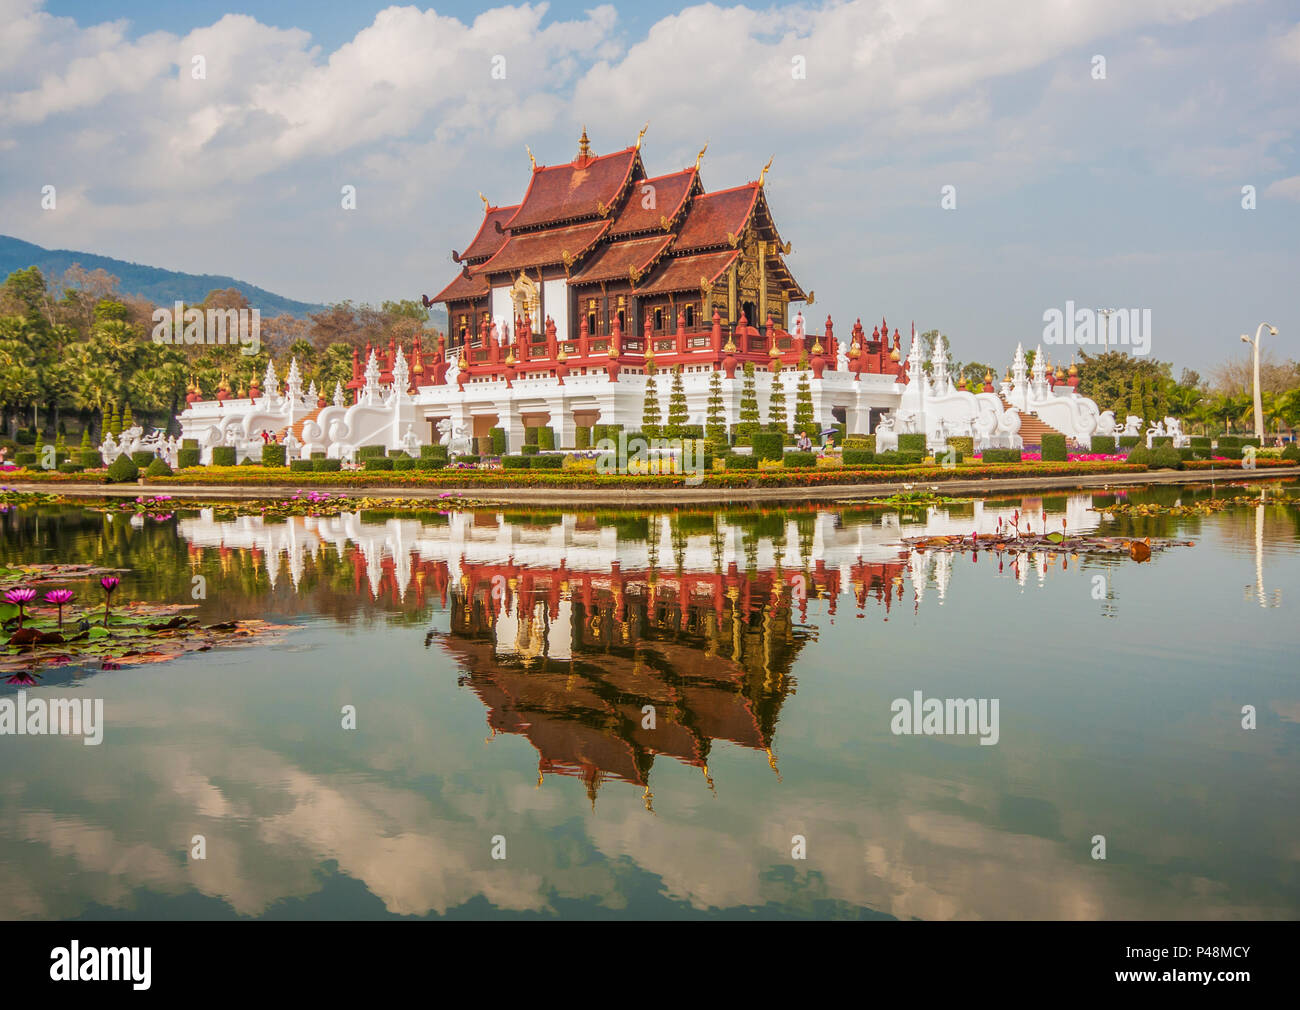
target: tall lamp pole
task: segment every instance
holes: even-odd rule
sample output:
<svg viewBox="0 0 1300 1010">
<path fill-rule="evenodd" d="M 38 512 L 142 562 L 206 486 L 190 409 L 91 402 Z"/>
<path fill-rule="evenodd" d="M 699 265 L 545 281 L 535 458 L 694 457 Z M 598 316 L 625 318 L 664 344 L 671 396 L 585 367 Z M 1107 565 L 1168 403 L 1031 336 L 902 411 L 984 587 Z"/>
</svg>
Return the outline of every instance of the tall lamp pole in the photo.
<svg viewBox="0 0 1300 1010">
<path fill-rule="evenodd" d="M 1112 308 L 1098 309 L 1097 312 L 1104 317 L 1105 323 L 1103 350 L 1104 353 L 1109 350 L 1109 320 L 1111 316 L 1116 310 Z"/>
<path fill-rule="evenodd" d="M 1253 345 L 1253 382 L 1254 404 L 1255 434 L 1262 446 L 1264 441 L 1264 431 L 1262 401 L 1260 381 L 1260 342 L 1263 330 L 1267 328 L 1271 336 L 1276 336 L 1278 332 L 1277 328 L 1266 323 L 1260 323 L 1253 341 L 1246 333 L 1240 336 L 1241 341 Z"/>
</svg>

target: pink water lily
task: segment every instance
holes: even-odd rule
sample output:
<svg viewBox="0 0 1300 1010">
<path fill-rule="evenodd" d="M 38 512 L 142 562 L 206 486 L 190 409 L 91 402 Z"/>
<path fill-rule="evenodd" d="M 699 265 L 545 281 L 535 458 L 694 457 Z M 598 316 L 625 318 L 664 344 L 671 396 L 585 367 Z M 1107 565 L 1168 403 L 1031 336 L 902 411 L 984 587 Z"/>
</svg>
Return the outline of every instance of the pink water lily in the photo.
<svg viewBox="0 0 1300 1010">
<path fill-rule="evenodd" d="M 62 625 L 62 611 L 64 606 L 73 599 L 75 594 L 71 590 L 63 589 L 48 591 L 44 597 L 45 602 L 58 607 L 58 626 L 61 631 Z"/>
<path fill-rule="evenodd" d="M 115 576 L 105 576 L 99 581 L 105 593 L 105 612 L 102 625 L 107 626 L 111 596 L 120 583 L 120 579 Z"/>
<path fill-rule="evenodd" d="M 18 619 L 18 629 L 22 628 L 25 615 L 25 606 L 34 600 L 37 594 L 35 589 L 25 588 L 10 589 L 4 593 L 6 601 L 17 606 L 19 610 Z"/>
</svg>

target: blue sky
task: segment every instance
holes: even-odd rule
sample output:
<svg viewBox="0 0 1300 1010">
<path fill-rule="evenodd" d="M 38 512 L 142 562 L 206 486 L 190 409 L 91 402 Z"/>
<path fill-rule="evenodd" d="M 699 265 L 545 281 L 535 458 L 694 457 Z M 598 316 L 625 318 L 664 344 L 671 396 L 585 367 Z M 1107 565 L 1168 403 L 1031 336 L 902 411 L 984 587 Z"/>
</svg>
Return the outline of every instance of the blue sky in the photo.
<svg viewBox="0 0 1300 1010">
<path fill-rule="evenodd" d="M 481 217 L 480 189 L 497 203 L 517 202 L 528 181 L 527 143 L 542 164 L 571 159 L 584 123 L 598 152 L 626 146 L 649 120 L 643 155 L 652 174 L 688 165 L 706 139 L 703 179 L 710 189 L 748 182 L 775 153 L 767 190 L 796 275 L 817 297 L 805 314 L 820 325 L 829 311 L 843 334 L 855 318 L 947 332 L 957 358 L 1006 365 L 1016 342 L 1039 343 L 1045 310 L 1075 304 L 1152 310 L 1152 355 L 1203 371 L 1241 350 L 1236 336 L 1266 319 L 1281 329 L 1272 345 L 1282 357 L 1300 357 L 1300 19 L 1293 3 L 1219 0 L 1112 0 L 1032 6 L 1010 0 L 886 0 L 744 7 L 650 4 L 393 7 L 359 4 L 0 0 L 0 231 L 47 246 L 81 249 L 186 271 L 231 274 L 297 299 L 374 301 L 436 293 L 455 272 L 448 251 L 466 246 Z M 357 210 L 340 209 L 341 186 L 357 186 Z M 58 208 L 40 209 L 42 186 L 56 185 Z M 956 187 L 956 209 L 941 208 L 942 187 Z M 1255 210 L 1242 209 L 1242 186 L 1255 186 Z M 491 78 L 490 61 L 505 56 L 506 79 Z M 193 56 L 204 56 L 206 77 L 192 79 Z M 1106 57 L 1105 80 L 1092 75 L 1096 55 Z"/>
</svg>

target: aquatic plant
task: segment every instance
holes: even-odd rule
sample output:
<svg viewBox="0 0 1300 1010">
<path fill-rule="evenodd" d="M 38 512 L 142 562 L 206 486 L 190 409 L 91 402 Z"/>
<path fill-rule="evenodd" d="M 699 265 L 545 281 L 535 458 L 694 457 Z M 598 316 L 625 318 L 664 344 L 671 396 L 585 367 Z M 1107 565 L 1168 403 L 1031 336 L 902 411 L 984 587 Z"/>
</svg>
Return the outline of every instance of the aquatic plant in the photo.
<svg viewBox="0 0 1300 1010">
<path fill-rule="evenodd" d="M 36 598 L 36 590 L 25 587 L 7 590 L 4 595 L 7 602 L 18 607 L 18 628 L 22 629 L 25 615 L 25 606 Z"/>
<path fill-rule="evenodd" d="M 63 589 L 47 591 L 44 597 L 46 603 L 56 606 L 58 611 L 57 624 L 59 629 L 62 630 L 63 620 L 63 607 L 72 600 L 75 594 L 71 590 Z"/>
<path fill-rule="evenodd" d="M 120 579 L 115 576 L 106 576 L 100 579 L 100 584 L 105 593 L 105 608 L 103 621 L 103 625 L 107 628 L 112 593 L 114 592 L 120 583 Z"/>
</svg>

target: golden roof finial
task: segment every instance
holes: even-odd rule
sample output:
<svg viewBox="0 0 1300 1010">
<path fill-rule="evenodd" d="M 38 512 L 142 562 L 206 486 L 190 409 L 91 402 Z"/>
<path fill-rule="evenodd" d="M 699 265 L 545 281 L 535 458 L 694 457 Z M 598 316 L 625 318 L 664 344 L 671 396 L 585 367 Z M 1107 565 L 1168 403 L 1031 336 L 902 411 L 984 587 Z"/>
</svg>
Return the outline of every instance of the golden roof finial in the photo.
<svg viewBox="0 0 1300 1010">
<path fill-rule="evenodd" d="M 641 146 L 643 138 L 648 129 L 649 123 L 648 120 L 640 131 L 637 138 L 636 147 L 639 150 Z"/>
<path fill-rule="evenodd" d="M 591 155 L 591 149 L 590 144 L 584 124 L 579 144 L 579 157 L 588 159 Z"/>
<path fill-rule="evenodd" d="M 701 161 L 709 146 L 707 140 L 705 144 L 701 149 L 697 155 L 695 166 L 695 170 L 698 172 Z"/>
<path fill-rule="evenodd" d="M 491 206 L 489 201 L 480 190 L 478 194 L 485 207 L 485 212 L 491 209 Z"/>
<path fill-rule="evenodd" d="M 536 161 L 534 156 L 529 145 L 526 145 L 526 150 L 528 154 L 530 161 L 532 169 L 535 171 L 537 167 Z"/>
<path fill-rule="evenodd" d="M 757 186 L 762 187 L 764 183 L 764 178 L 774 159 L 774 154 L 769 160 L 760 173 Z"/>
</svg>

